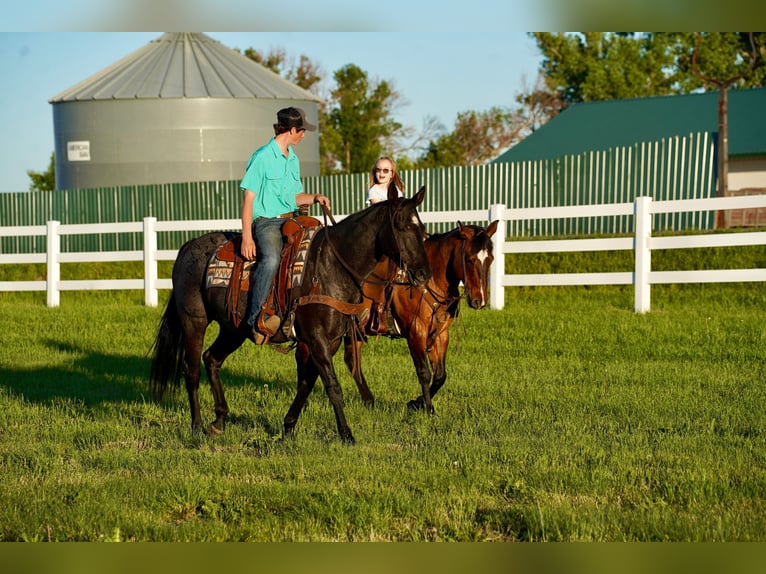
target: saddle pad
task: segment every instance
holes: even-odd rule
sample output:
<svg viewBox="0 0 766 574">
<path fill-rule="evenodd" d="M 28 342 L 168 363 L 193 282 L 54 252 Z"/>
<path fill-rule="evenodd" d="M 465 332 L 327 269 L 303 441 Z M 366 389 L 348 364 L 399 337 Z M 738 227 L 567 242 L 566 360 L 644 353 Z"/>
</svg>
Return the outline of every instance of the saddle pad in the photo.
<svg viewBox="0 0 766 574">
<path fill-rule="evenodd" d="M 219 246 L 209 261 L 206 277 L 206 287 L 228 287 L 234 267 L 234 261 L 237 248 L 232 240 Z M 312 240 L 316 233 L 322 227 L 316 226 L 303 229 L 303 236 L 297 248 L 290 272 L 290 288 L 298 286 L 302 283 L 308 249 Z M 248 292 L 251 268 L 257 262 L 254 260 L 244 262 L 240 279 L 240 289 Z M 289 265 L 289 260 L 282 263 Z"/>
<path fill-rule="evenodd" d="M 230 251 L 230 246 L 231 242 L 227 242 L 218 248 L 211 258 L 207 268 L 206 283 L 206 288 L 217 287 L 228 288 L 234 265 L 234 261 L 229 258 L 227 251 Z M 249 289 L 244 284 L 249 283 L 250 271 L 255 262 L 256 261 L 245 261 L 242 267 L 242 272 L 240 278 L 240 289 L 245 291 Z"/>
<path fill-rule="evenodd" d="M 307 256 L 309 246 L 316 233 L 321 227 L 309 227 L 305 229 L 302 239 L 299 245 L 292 264 L 291 273 L 291 288 L 299 287 L 302 284 Z"/>
</svg>

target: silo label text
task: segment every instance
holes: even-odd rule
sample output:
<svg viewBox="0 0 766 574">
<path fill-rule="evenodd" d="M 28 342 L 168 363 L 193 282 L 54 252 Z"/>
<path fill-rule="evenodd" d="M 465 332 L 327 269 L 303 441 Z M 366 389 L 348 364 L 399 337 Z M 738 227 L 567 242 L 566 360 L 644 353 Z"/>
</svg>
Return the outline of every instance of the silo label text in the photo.
<svg viewBox="0 0 766 574">
<path fill-rule="evenodd" d="M 67 155 L 68 161 L 90 161 L 90 141 L 71 141 L 67 143 Z"/>
</svg>

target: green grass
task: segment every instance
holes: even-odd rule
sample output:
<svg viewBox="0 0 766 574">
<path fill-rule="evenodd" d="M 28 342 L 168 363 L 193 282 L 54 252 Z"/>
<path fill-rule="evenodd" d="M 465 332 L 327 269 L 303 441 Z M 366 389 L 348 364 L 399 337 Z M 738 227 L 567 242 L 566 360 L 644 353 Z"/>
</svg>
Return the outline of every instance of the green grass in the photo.
<svg viewBox="0 0 766 574">
<path fill-rule="evenodd" d="M 44 293 L 0 294 L 0 421 L 0 540 L 119 541 L 312 541 L 333 540 L 356 541 L 766 541 L 766 288 L 761 284 L 653 286 L 651 314 L 634 314 L 631 287 L 507 288 L 504 311 L 464 309 L 452 332 L 447 384 L 435 399 L 436 417 L 407 413 L 405 403 L 420 392 L 404 341 L 374 340 L 364 348 L 364 368 L 377 401 L 375 410 L 365 410 L 338 355 L 336 365 L 345 394 L 347 416 L 358 443 L 348 448 L 338 441 L 333 414 L 320 384 L 314 391 L 292 441 L 280 442 L 282 420 L 294 396 L 294 358 L 248 344 L 227 361 L 222 374 L 232 417 L 223 438 L 192 435 L 185 392 L 165 404 L 154 404 L 147 391 L 148 353 L 163 306 L 148 309 L 137 292 L 62 293 L 60 308 L 46 309 Z M 204 418 L 212 421 L 212 399 L 204 378 L 201 393 Z M 745 257 L 763 258 L 762 250 Z"/>
</svg>

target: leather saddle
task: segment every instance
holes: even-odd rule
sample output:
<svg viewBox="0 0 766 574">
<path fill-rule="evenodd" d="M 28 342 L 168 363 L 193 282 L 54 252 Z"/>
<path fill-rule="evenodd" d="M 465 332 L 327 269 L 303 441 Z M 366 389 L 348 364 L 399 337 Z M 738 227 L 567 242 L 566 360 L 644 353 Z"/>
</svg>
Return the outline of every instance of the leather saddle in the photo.
<svg viewBox="0 0 766 574">
<path fill-rule="evenodd" d="M 302 283 L 308 249 L 312 239 L 321 226 L 320 220 L 312 217 L 299 215 L 285 220 L 282 226 L 283 246 L 280 265 L 268 297 L 263 307 L 268 314 L 284 318 L 289 307 L 291 290 Z M 237 328 L 245 317 L 249 301 L 250 281 L 255 261 L 246 261 L 241 254 L 242 234 L 238 234 L 230 240 L 221 245 L 212 256 L 208 264 L 206 284 L 207 288 L 218 287 L 227 289 L 225 297 L 227 316 Z"/>
</svg>

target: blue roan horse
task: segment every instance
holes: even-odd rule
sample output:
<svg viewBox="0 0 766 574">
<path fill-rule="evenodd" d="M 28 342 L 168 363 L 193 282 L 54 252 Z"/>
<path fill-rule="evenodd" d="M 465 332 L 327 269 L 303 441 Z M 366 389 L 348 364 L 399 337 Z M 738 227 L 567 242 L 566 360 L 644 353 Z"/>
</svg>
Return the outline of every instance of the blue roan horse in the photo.
<svg viewBox="0 0 766 574">
<path fill-rule="evenodd" d="M 294 306 L 294 338 L 297 343 L 297 393 L 284 419 L 284 437 L 291 436 L 305 402 L 317 379 L 321 378 L 335 414 L 339 436 L 344 443 L 354 443 L 354 438 L 345 418 L 342 394 L 333 365 L 333 357 L 359 318 L 347 308 L 362 307 L 362 284 L 381 258 L 388 257 L 407 270 L 410 280 L 418 286 L 430 279 L 431 271 L 424 247 L 425 230 L 416 210 L 425 196 L 425 187 L 411 198 L 398 198 L 394 189 L 389 194 L 389 199 L 347 217 L 335 225 L 323 227 L 311 243 L 307 257 L 304 282 L 291 293 L 291 300 L 304 302 Z M 253 335 L 245 321 L 237 328 L 227 314 L 224 288 L 206 288 L 205 277 L 209 260 L 218 247 L 229 238 L 223 233 L 209 233 L 185 243 L 179 252 L 172 271 L 173 288 L 154 343 L 150 379 L 150 384 L 157 398 L 162 398 L 171 383 L 177 388 L 183 374 L 190 404 L 192 430 L 203 430 L 199 401 L 200 361 L 204 363 L 214 398 L 215 419 L 206 430 L 213 435 L 224 431 L 228 410 L 219 372 L 226 358 Z M 219 335 L 210 347 L 202 353 L 207 326 L 214 321 L 220 324 Z"/>
</svg>

